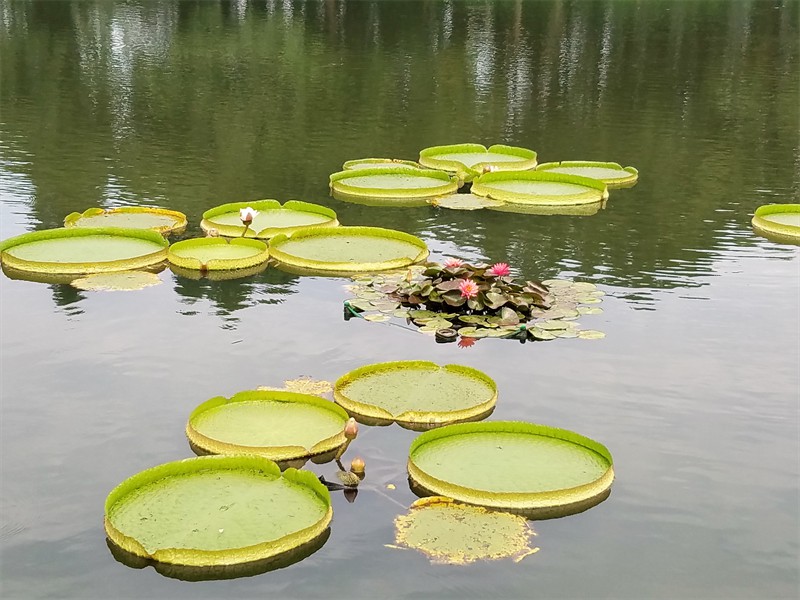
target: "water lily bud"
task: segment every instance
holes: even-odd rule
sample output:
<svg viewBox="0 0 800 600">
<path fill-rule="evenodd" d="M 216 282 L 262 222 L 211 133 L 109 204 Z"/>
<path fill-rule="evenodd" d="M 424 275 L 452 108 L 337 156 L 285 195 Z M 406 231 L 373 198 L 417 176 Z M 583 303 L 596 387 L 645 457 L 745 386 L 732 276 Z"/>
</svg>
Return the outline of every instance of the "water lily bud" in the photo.
<svg viewBox="0 0 800 600">
<path fill-rule="evenodd" d="M 365 471 L 365 461 L 359 457 L 355 457 L 351 462 L 350 471 L 359 476 L 360 477 L 364 475 Z"/>
<path fill-rule="evenodd" d="M 354 418 L 351 417 L 347 422 L 345 426 L 344 431 L 345 437 L 349 440 L 355 439 L 358 433 L 358 425 Z"/>
<path fill-rule="evenodd" d="M 244 225 L 249 225 L 258 214 L 258 211 L 250 207 L 240 209 L 240 218 Z"/>
</svg>

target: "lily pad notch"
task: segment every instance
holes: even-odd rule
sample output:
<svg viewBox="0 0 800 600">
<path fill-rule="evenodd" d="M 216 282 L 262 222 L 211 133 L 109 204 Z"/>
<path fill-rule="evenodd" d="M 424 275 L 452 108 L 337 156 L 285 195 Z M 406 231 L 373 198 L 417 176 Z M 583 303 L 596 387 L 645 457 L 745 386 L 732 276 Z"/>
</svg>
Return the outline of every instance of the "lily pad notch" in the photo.
<svg viewBox="0 0 800 600">
<path fill-rule="evenodd" d="M 210 271 L 233 271 L 258 267 L 269 260 L 268 246 L 263 241 L 246 238 L 237 238 L 229 240 L 224 238 L 211 237 L 189 239 L 174 243 L 169 248 L 167 257 L 170 264 L 182 269 L 194 270 L 203 272 Z"/>
<path fill-rule="evenodd" d="M 484 418 L 493 410 L 497 400 L 497 390 L 495 382 L 486 374 L 470 367 L 452 364 L 441 366 L 429 361 L 397 361 L 363 366 L 348 373 L 337 380 L 334 386 L 334 400 L 350 414 L 368 424 L 383 425 L 394 422 L 411 429 L 429 429 L 443 424 Z"/>
<path fill-rule="evenodd" d="M 423 433 L 414 440 L 409 450 L 408 473 L 414 490 L 425 495 L 443 495 L 465 503 L 517 512 L 533 519 L 555 518 L 583 511 L 599 503 L 609 495 L 614 476 L 613 463 L 610 452 L 600 443 L 568 430 L 524 422 L 501 422 L 451 424 Z"/>
<path fill-rule="evenodd" d="M 259 456 L 206 456 L 167 463 L 143 471 L 122 482 L 110 492 L 105 503 L 104 528 L 110 541 L 125 552 L 160 563 L 198 567 L 209 567 L 249 563 L 285 554 L 324 535 L 332 518 L 330 495 L 312 472 L 289 469 L 282 473 L 277 464 Z"/>
<path fill-rule="evenodd" d="M 530 149 L 499 144 L 493 145 L 488 148 L 481 144 L 471 143 L 446 145 L 426 148 L 420 151 L 420 164 L 428 168 L 442 170 L 455 175 L 463 182 L 470 182 L 480 175 L 488 170 L 497 171 L 521 171 L 535 168 L 537 164 L 537 153 Z"/>
</svg>

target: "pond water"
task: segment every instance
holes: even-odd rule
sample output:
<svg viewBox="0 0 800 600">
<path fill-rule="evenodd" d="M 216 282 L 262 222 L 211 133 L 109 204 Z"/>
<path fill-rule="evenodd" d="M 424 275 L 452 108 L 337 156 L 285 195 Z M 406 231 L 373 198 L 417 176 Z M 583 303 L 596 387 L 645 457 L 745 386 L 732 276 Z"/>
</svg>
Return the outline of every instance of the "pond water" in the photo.
<svg viewBox="0 0 800 600">
<path fill-rule="evenodd" d="M 397 228 L 425 239 L 436 261 L 448 256 L 510 263 L 516 276 L 594 281 L 604 292 L 603 313 L 580 318 L 585 327 L 605 331 L 605 339 L 530 343 L 485 339 L 466 349 L 386 324 L 342 319 L 346 279 L 291 275 L 272 268 L 236 281 L 193 280 L 162 271 L 163 284 L 135 292 L 98 293 L 1 277 L 2 377 L 1 594 L 3 598 L 427 598 L 794 598 L 798 590 L 800 252 L 754 235 L 749 220 L 759 204 L 799 201 L 800 185 L 798 3 L 791 0 L 714 2 L 442 1 L 98 1 L 0 2 L 0 238 L 59 225 L 66 214 L 93 206 L 164 206 L 188 214 L 187 236 L 198 235 L 202 212 L 221 203 L 266 198 L 301 199 L 334 208 L 343 224 Z M 499 385 L 494 420 L 524 420 L 575 430 L 609 447 L 617 476 L 610 499 L 580 515 L 534 523 L 540 551 L 518 563 L 507 560 L 461 567 L 431 566 L 422 554 L 384 547 L 394 542 L 393 519 L 415 500 L 406 481 L 406 452 L 416 433 L 397 427 L 364 427 L 345 457 L 364 456 L 368 474 L 354 503 L 335 493 L 331 537 L 314 555 L 285 569 L 234 580 L 190 583 L 118 564 L 107 549 L 102 525 L 104 497 L 120 481 L 145 468 L 192 455 L 183 432 L 190 411 L 206 399 L 306 375 L 330 381 L 363 364 L 408 359 L 465 364 L 487 372 Z M 347 160 L 371 156 L 415 159 L 423 147 L 462 142 L 503 143 L 535 149 L 541 160 L 609 160 L 640 169 L 637 186 L 613 191 L 605 208 L 590 216 L 546 216 L 351 205 L 328 197 L 328 176 Z M 310 465 L 332 479 L 333 465 Z"/>
</svg>

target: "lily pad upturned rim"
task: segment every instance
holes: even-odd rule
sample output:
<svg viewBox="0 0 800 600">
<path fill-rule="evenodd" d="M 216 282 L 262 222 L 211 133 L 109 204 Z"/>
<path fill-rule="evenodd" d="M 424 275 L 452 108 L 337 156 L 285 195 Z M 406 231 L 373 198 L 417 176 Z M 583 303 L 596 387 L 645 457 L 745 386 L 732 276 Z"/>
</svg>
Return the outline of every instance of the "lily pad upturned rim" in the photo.
<svg viewBox="0 0 800 600">
<path fill-rule="evenodd" d="M 107 227 L 96 228 L 82 227 L 64 227 L 30 232 L 4 240 L 0 245 L 0 263 L 16 271 L 52 275 L 77 275 L 125 270 L 132 270 L 150 267 L 162 262 L 167 258 L 167 250 L 169 243 L 162 235 L 154 230 Z M 62 262 L 34 261 L 17 258 L 6 252 L 11 248 L 28 243 L 52 239 L 86 237 L 101 236 L 136 238 L 152 242 L 161 247 L 157 251 L 126 259 L 105 261 L 83 262 Z"/>
<path fill-rule="evenodd" d="M 554 162 L 542 163 L 536 167 L 536 171 L 547 171 L 561 167 L 593 167 L 613 169 L 628 172 L 627 176 L 606 179 L 598 178 L 598 180 L 604 182 L 608 188 L 614 188 L 627 187 L 637 182 L 638 178 L 638 170 L 634 167 L 630 166 L 622 167 L 619 163 L 613 162 L 591 161 L 560 161 Z"/>
<path fill-rule="evenodd" d="M 472 186 L 472 193 L 478 195 L 504 201 L 510 204 L 555 206 L 565 206 L 598 203 L 608 198 L 608 186 L 599 180 L 586 177 L 541 171 L 506 171 L 504 172 L 491 172 L 483 174 L 474 180 Z M 496 189 L 491 187 L 490 183 L 515 180 L 522 181 L 540 181 L 572 184 L 588 188 L 584 191 L 567 195 L 542 195 Z"/>
<path fill-rule="evenodd" d="M 290 468 L 282 473 L 275 462 L 259 456 L 207 456 L 191 458 L 166 463 L 142 471 L 123 481 L 110 492 L 105 501 L 104 525 L 107 536 L 116 546 L 131 554 L 163 563 L 201 567 L 210 566 L 241 564 L 280 555 L 315 539 L 326 531 L 333 515 L 329 492 L 313 472 Z M 150 553 L 133 537 L 116 528 L 109 516 L 114 505 L 130 494 L 147 485 L 172 476 L 212 471 L 217 470 L 234 470 L 255 471 L 274 480 L 282 477 L 293 483 L 309 488 L 327 507 L 326 514 L 315 524 L 277 539 L 240 548 L 220 550 L 208 550 L 192 548 L 162 548 Z"/>
<path fill-rule="evenodd" d="M 515 421 L 487 421 L 448 425 L 423 433 L 414 440 L 410 446 L 407 468 L 411 482 L 428 495 L 443 495 L 466 503 L 521 512 L 530 518 L 551 518 L 580 512 L 600 502 L 608 496 L 614 478 L 613 459 L 608 449 L 598 442 L 572 431 L 534 423 Z M 448 482 L 430 475 L 418 467 L 412 459 L 416 451 L 429 442 L 452 436 L 474 433 L 494 433 L 512 433 L 551 437 L 564 440 L 594 451 L 608 461 L 609 467 L 598 479 L 580 486 L 542 492 L 502 492 L 482 490 Z"/>
<path fill-rule="evenodd" d="M 87 209 L 82 213 L 76 212 L 71 213 L 64 218 L 64 227 L 81 227 L 80 222 L 81 219 L 106 214 L 122 214 L 126 213 L 141 214 L 153 214 L 173 219 L 173 224 L 151 227 L 146 229 L 156 231 L 165 236 L 174 233 L 180 233 L 187 227 L 188 223 L 187 216 L 183 213 L 178 211 L 156 207 L 146 207 L 126 206 L 106 209 L 95 207 Z"/>
<path fill-rule="evenodd" d="M 252 208 L 258 211 L 278 210 L 282 209 L 315 214 L 329 218 L 323 223 L 285 227 L 267 227 L 256 231 L 249 227 L 244 237 L 267 239 L 279 233 L 285 233 L 289 234 L 300 229 L 320 227 L 335 227 L 339 225 L 336 212 L 331 209 L 321 205 L 306 202 L 299 200 L 289 200 L 282 204 L 276 199 L 262 199 L 245 202 L 235 202 L 219 205 L 205 211 L 202 216 L 201 228 L 205 233 L 214 228 L 221 236 L 237 238 L 241 236 L 245 229 L 243 224 L 231 225 L 219 224 L 210 220 L 214 217 L 230 213 L 237 213 L 244 208 Z"/>
<path fill-rule="evenodd" d="M 467 183 L 481 174 L 484 167 L 491 165 L 498 171 L 522 171 L 535 168 L 537 164 L 537 152 L 528 148 L 497 144 L 488 147 L 477 143 L 464 143 L 458 144 L 434 146 L 421 149 L 419 163 L 425 167 L 455 173 Z M 478 163 L 470 167 L 459 161 L 453 160 L 436 158 L 436 156 L 456 153 L 488 153 L 507 154 L 525 159 L 520 161 L 493 163 L 491 160 Z"/>
<path fill-rule="evenodd" d="M 395 361 L 366 365 L 353 370 L 340 377 L 334 384 L 334 400 L 348 412 L 354 415 L 383 422 L 396 422 L 402 425 L 426 425 L 451 423 L 474 418 L 492 411 L 497 401 L 497 387 L 495 381 L 485 373 L 471 367 L 453 364 L 440 365 L 431 361 L 410 360 L 406 361 Z M 492 395 L 486 400 L 471 407 L 450 411 L 419 410 L 415 411 L 405 411 L 396 415 L 379 406 L 352 399 L 345 394 L 343 389 L 357 378 L 398 369 L 445 370 L 479 380 L 492 390 Z"/>
<path fill-rule="evenodd" d="M 357 169 L 357 165 L 364 165 L 373 164 L 403 166 L 417 169 L 421 169 L 422 167 L 418 162 L 403 159 L 381 158 L 363 158 L 361 159 L 357 159 L 349 160 L 343 163 L 342 169 L 346 171 L 349 170 Z M 389 168 L 387 167 L 379 167 L 382 168 Z M 363 169 L 369 168 L 368 166 Z"/>
<path fill-rule="evenodd" d="M 751 221 L 754 230 L 761 235 L 779 242 L 787 243 L 800 244 L 800 227 L 788 224 L 777 223 L 766 219 L 764 217 L 775 214 L 795 214 L 800 213 L 800 204 L 771 204 L 763 205 L 757 208 Z"/>
<path fill-rule="evenodd" d="M 193 238 L 174 243 L 169 247 L 167 257 L 170 264 L 185 269 L 191 269 L 199 271 L 231 271 L 239 269 L 247 269 L 261 265 L 269 259 L 269 250 L 267 244 L 261 240 L 245 238 L 235 238 L 230 240 L 223 238 Z M 176 251 L 205 247 L 209 246 L 242 246 L 251 248 L 257 252 L 251 256 L 227 259 L 214 258 L 205 263 L 194 257 L 180 256 Z"/>
<path fill-rule="evenodd" d="M 243 454 L 256 455 L 280 462 L 292 461 L 326 454 L 339 449 L 349 441 L 344 434 L 344 428 L 349 416 L 345 410 L 333 402 L 314 395 L 276 390 L 249 390 L 235 394 L 229 398 L 218 396 L 201 403 L 191 412 L 186 427 L 186 434 L 191 444 L 205 452 L 230 455 Z M 342 422 L 342 430 L 327 438 L 320 440 L 309 448 L 299 445 L 275 446 L 249 446 L 227 442 L 219 439 L 208 437 L 196 429 L 193 424 L 201 413 L 226 405 L 238 402 L 255 402 L 292 403 L 315 407 L 335 414 Z"/>
<path fill-rule="evenodd" d="M 424 241 L 413 235 L 401 231 L 376 227 L 358 226 L 344 226 L 335 228 L 325 229 L 314 228 L 302 229 L 289 236 L 281 233 L 270 240 L 270 256 L 281 264 L 299 270 L 302 274 L 319 272 L 326 273 L 351 274 L 364 272 L 381 271 L 404 268 L 422 261 L 428 257 L 429 251 Z M 333 237 L 336 236 L 346 236 L 377 237 L 395 239 L 409 243 L 419 248 L 419 252 L 415 258 L 401 258 L 378 262 L 358 263 L 325 261 L 302 258 L 282 251 L 279 246 L 290 241 L 295 242 L 303 239 L 315 237 Z"/>
<path fill-rule="evenodd" d="M 446 172 L 439 170 L 405 166 L 385 168 L 350 169 L 330 174 L 330 186 L 332 193 L 344 197 L 390 199 L 395 198 L 399 200 L 420 199 L 453 193 L 458 189 L 458 182 Z M 425 177 L 431 179 L 431 186 L 422 188 L 376 188 L 356 186 L 348 184 L 346 180 L 360 177 L 396 175 L 405 175 L 417 177 Z"/>
</svg>

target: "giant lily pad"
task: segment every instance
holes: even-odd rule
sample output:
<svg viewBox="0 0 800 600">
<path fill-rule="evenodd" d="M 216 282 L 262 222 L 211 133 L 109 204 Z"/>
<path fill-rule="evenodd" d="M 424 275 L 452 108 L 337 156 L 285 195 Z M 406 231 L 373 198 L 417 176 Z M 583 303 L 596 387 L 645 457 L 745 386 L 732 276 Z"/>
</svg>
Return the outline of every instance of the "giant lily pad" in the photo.
<svg viewBox="0 0 800 600">
<path fill-rule="evenodd" d="M 605 499 L 609 494 L 614 475 L 611 455 L 603 445 L 571 431 L 523 422 L 485 422 L 450 425 L 421 434 L 411 445 L 408 464 L 409 475 L 416 487 L 424 493 L 442 495 L 467 503 L 522 512 L 532 518 L 550 518 L 582 511 Z"/>
<path fill-rule="evenodd" d="M 158 264 L 166 259 L 168 242 L 158 232 L 140 229 L 71 227 L 36 231 L 11 238 L 0 243 L 0 260 L 4 266 L 19 272 L 52 275 L 73 275 L 137 269 Z"/>
<path fill-rule="evenodd" d="M 638 181 L 638 170 L 631 166 L 623 167 L 617 163 L 611 162 L 581 161 L 546 162 L 538 166 L 536 170 L 593 178 L 601 181 L 611 188 L 630 187 Z"/>
<path fill-rule="evenodd" d="M 524 148 L 502 145 L 494 145 L 487 148 L 480 144 L 469 143 L 463 144 L 436 146 L 423 149 L 420 153 L 420 164 L 428 168 L 439 169 L 455 174 L 465 182 L 471 181 L 486 170 L 501 171 L 519 171 L 535 168 L 537 164 L 537 155 L 535 151 Z"/>
<path fill-rule="evenodd" d="M 591 178 L 542 171 L 529 171 L 525 172 L 492 172 L 483 174 L 473 182 L 472 193 L 513 204 L 532 205 L 562 206 L 600 203 L 608 197 L 607 185 L 602 182 Z"/>
<path fill-rule="evenodd" d="M 509 513 L 458 503 L 449 498 L 437 497 L 421 499 L 412 504 L 407 515 L 395 517 L 396 547 L 416 550 L 428 556 L 433 564 L 451 564 L 460 565 L 469 564 L 482 560 L 495 560 L 511 558 L 516 562 L 540 549 L 531 545 L 535 533 L 523 517 Z"/>
<path fill-rule="evenodd" d="M 410 428 L 429 428 L 443 424 L 483 417 L 493 409 L 497 399 L 496 384 L 489 376 L 473 368 L 457 365 L 440 366 L 429 361 L 397 361 L 364 366 L 354 370 L 338 379 L 334 387 L 334 400 L 352 415 L 385 424 L 394 421 Z"/>
<path fill-rule="evenodd" d="M 343 165 L 343 170 L 377 169 L 384 168 L 392 168 L 400 166 L 415 168 L 422 168 L 419 164 L 413 161 L 397 159 L 379 158 L 365 158 L 346 161 Z"/>
<path fill-rule="evenodd" d="M 216 230 L 220 235 L 228 237 L 252 237 L 267 239 L 279 233 L 290 234 L 301 228 L 314 227 L 333 227 L 339 225 L 335 211 L 319 205 L 295 200 L 291 200 L 282 205 L 276 200 L 268 199 L 248 202 L 240 202 L 230 203 L 215 207 L 204 212 L 200 227 L 205 231 Z M 248 207 L 253 208 L 258 212 L 245 233 L 245 227 L 240 218 L 239 210 Z"/>
<path fill-rule="evenodd" d="M 569 205 L 524 204 L 501 202 L 486 197 L 493 202 L 498 202 L 498 206 L 487 206 L 489 210 L 508 213 L 547 216 L 555 215 L 564 216 L 590 216 L 596 214 L 601 210 L 606 208 L 607 201 L 603 200 L 589 204 Z"/>
<path fill-rule="evenodd" d="M 301 230 L 289 237 L 282 234 L 274 237 L 270 242 L 270 255 L 284 265 L 314 272 L 337 273 L 372 272 L 399 268 L 423 261 L 428 255 L 427 247 L 423 241 L 412 235 L 398 231 L 373 227 L 340 227 L 327 229 L 311 229 Z"/>
<path fill-rule="evenodd" d="M 120 207 L 111 209 L 93 208 L 88 209 L 82 213 L 75 212 L 68 214 L 64 221 L 65 227 L 115 227 L 153 230 L 165 235 L 182 232 L 187 227 L 187 219 L 185 214 L 172 210 L 148 207 Z"/>
<path fill-rule="evenodd" d="M 184 269 L 192 269 L 200 271 L 232 271 L 238 269 L 249 269 L 265 263 L 269 258 L 268 246 L 263 241 L 244 238 L 238 238 L 230 240 L 223 238 L 196 238 L 177 242 L 170 247 L 168 253 L 168 259 L 170 263 Z"/>
<path fill-rule="evenodd" d="M 772 204 L 759 207 L 755 212 L 752 221 L 753 229 L 761 235 L 778 242 L 800 244 L 800 204 Z"/>
<path fill-rule="evenodd" d="M 310 458 L 320 462 L 332 460 L 336 452 L 350 442 L 343 433 L 349 416 L 342 408 L 331 402 L 313 395 L 274 390 L 242 391 L 229 399 L 219 396 L 202 403 L 191 413 L 185 432 L 193 447 L 203 452 L 219 454 L 256 454 L 277 461 L 284 462 Z"/>
<path fill-rule="evenodd" d="M 387 200 L 421 199 L 453 193 L 459 188 L 455 179 L 440 171 L 402 166 L 390 168 L 351 169 L 335 173 L 330 176 L 330 188 L 335 197 L 343 199 L 354 198 L 371 198 Z"/>
<path fill-rule="evenodd" d="M 105 529 L 110 541 L 130 554 L 163 563 L 201 567 L 247 563 L 281 555 L 309 542 L 324 534 L 332 517 L 329 493 L 312 472 L 289 469 L 282 474 L 275 462 L 257 456 L 208 456 L 167 463 L 144 471 L 126 480 L 111 491 L 105 503 Z"/>
</svg>

